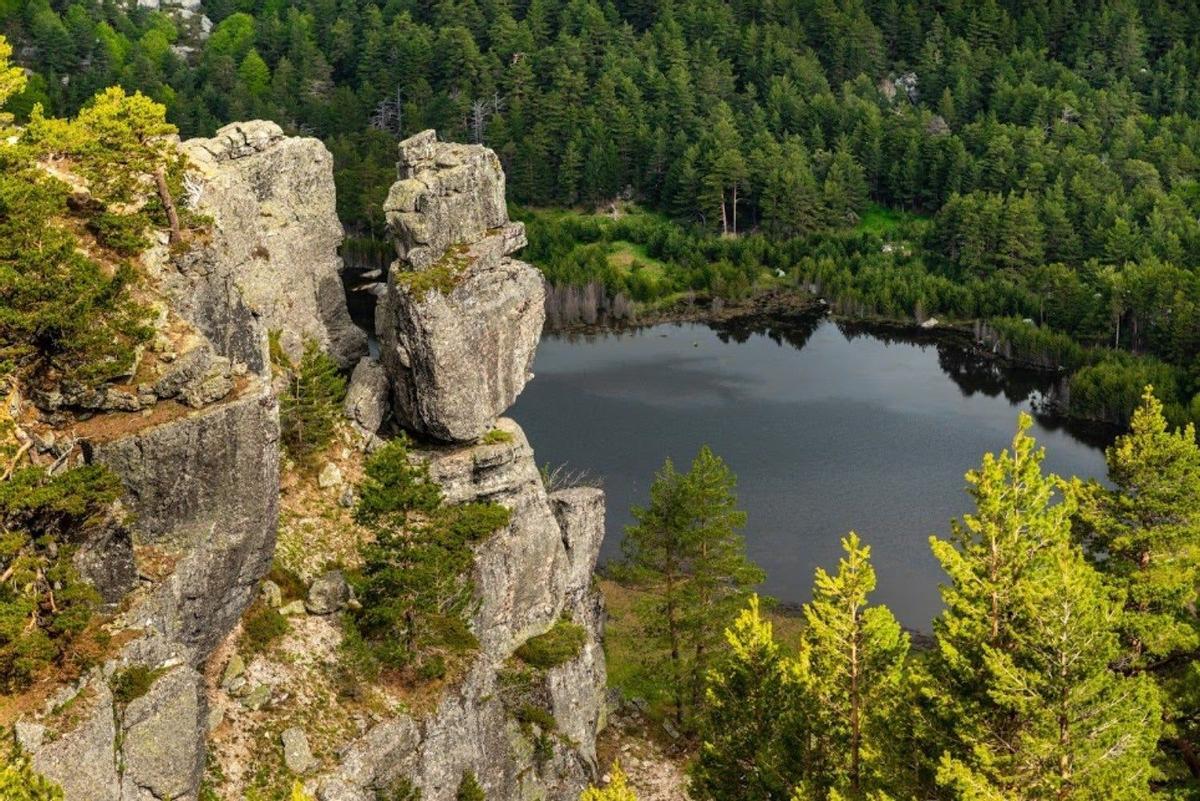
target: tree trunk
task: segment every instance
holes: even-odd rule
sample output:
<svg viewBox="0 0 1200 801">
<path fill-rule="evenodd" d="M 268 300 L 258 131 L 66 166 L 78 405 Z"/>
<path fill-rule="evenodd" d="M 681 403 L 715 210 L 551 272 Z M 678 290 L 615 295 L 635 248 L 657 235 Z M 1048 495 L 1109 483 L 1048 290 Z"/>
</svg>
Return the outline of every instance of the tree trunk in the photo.
<svg viewBox="0 0 1200 801">
<path fill-rule="evenodd" d="M 173 245 L 180 241 L 180 225 L 176 207 L 171 195 L 166 179 L 164 168 L 160 166 L 155 170 L 155 177 L 158 193 L 167 215 L 170 230 L 169 237 L 169 243 Z"/>
</svg>

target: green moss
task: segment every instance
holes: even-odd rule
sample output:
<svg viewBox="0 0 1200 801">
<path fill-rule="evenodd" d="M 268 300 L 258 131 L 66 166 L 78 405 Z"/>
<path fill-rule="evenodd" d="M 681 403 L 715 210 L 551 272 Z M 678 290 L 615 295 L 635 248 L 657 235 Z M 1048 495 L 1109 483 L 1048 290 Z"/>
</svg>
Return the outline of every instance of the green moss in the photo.
<svg viewBox="0 0 1200 801">
<path fill-rule="evenodd" d="M 547 632 L 529 639 L 517 649 L 516 656 L 530 666 L 543 670 L 554 668 L 570 661 L 578 656 L 586 640 L 586 632 L 583 627 L 567 619 L 561 619 Z"/>
<path fill-rule="evenodd" d="M 465 244 L 451 246 L 438 261 L 423 269 L 396 273 L 396 283 L 412 296 L 422 297 L 432 290 L 448 296 L 460 283 L 471 262 L 469 256 L 469 246 Z"/>
</svg>

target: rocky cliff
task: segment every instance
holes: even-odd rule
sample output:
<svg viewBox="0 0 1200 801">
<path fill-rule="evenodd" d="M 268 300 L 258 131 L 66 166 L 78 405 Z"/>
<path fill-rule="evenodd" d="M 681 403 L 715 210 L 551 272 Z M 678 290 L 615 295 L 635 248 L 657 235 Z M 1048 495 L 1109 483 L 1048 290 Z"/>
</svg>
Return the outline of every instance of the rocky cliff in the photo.
<svg viewBox="0 0 1200 801">
<path fill-rule="evenodd" d="M 300 776 L 321 801 L 367 801 L 400 782 L 418 787 L 427 801 L 452 798 L 464 771 L 473 771 L 492 799 L 573 799 L 595 771 L 595 734 L 603 724 L 602 605 L 590 582 L 603 530 L 603 493 L 586 488 L 547 492 L 523 432 L 501 416 L 527 381 L 542 322 L 541 281 L 534 269 L 508 256 L 525 241 L 520 226 L 507 222 L 500 164 L 486 148 L 438 143 L 431 131 L 400 145 L 399 179 L 386 206 L 398 252 L 379 319 L 382 362 L 365 357 L 365 336 L 350 323 L 340 282 L 331 159 L 317 140 L 285 137 L 273 123 L 254 122 L 224 127 L 214 138 L 181 143 L 191 163 L 188 204 L 211 219 L 211 236 L 176 254 L 163 243 L 144 256 L 142 266 L 160 297 L 159 336 L 129 383 L 84 394 L 64 391 L 35 399 L 46 421 L 71 428 L 71 437 L 44 435 L 45 448 L 68 459 L 106 464 L 122 479 L 130 523 L 80 548 L 80 565 L 110 603 L 112 647 L 99 666 L 30 706 L 15 724 L 16 736 L 38 770 L 62 785 L 68 801 L 162 801 L 199 798 L 202 780 L 219 798 L 243 798 L 253 779 L 271 773 L 273 798 Z M 470 625 L 481 645 L 461 680 L 419 700 L 374 687 L 341 687 L 337 666 L 342 631 L 333 613 L 348 600 L 329 575 L 297 568 L 311 582 L 307 603 L 290 604 L 291 631 L 273 652 L 240 654 L 245 612 L 252 602 L 281 607 L 280 587 L 262 580 L 273 560 L 315 565 L 352 560 L 358 535 L 345 510 L 364 455 L 393 430 L 384 421 L 387 415 L 420 438 L 418 450 L 450 503 L 493 500 L 512 509 L 511 523 L 478 546 L 473 570 L 477 597 Z M 266 340 L 277 330 L 281 346 L 294 357 L 311 338 L 353 373 L 346 402 L 347 424 L 318 479 L 280 464 L 278 410 Z M 514 650 L 566 618 L 584 628 L 584 644 L 567 663 L 522 677 L 519 698 L 513 697 Z M 539 725 L 519 716 L 530 705 L 542 710 Z M 281 469 L 286 513 L 279 528 Z"/>
</svg>

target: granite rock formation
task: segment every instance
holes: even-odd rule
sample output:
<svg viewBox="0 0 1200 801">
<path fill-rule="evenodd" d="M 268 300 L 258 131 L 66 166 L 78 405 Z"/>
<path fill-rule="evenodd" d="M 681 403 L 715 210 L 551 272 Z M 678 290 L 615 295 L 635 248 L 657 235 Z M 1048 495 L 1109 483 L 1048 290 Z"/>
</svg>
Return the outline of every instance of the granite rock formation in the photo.
<svg viewBox="0 0 1200 801">
<path fill-rule="evenodd" d="M 399 179 L 392 187 L 385 210 L 399 256 L 389 271 L 388 291 L 376 319 L 384 366 L 391 382 L 395 416 L 402 427 L 445 442 L 468 442 L 485 434 L 499 415 L 512 404 L 531 376 L 532 360 L 544 321 L 544 290 L 541 275 L 532 266 L 508 257 L 526 243 L 522 224 L 509 222 L 504 201 L 504 176 L 494 152 L 482 146 L 439 143 L 431 130 L 400 143 Z"/>
</svg>

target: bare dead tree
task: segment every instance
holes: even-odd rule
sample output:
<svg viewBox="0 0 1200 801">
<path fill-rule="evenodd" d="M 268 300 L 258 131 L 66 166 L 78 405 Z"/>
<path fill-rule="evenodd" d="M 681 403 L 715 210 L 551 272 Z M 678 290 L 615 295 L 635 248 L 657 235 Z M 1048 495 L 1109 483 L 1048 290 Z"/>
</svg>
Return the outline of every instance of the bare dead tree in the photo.
<svg viewBox="0 0 1200 801">
<path fill-rule="evenodd" d="M 387 132 L 399 137 L 403 132 L 403 96 L 401 88 L 397 87 L 393 95 L 380 101 L 376 106 L 369 120 L 369 125 L 375 129 Z"/>
</svg>

